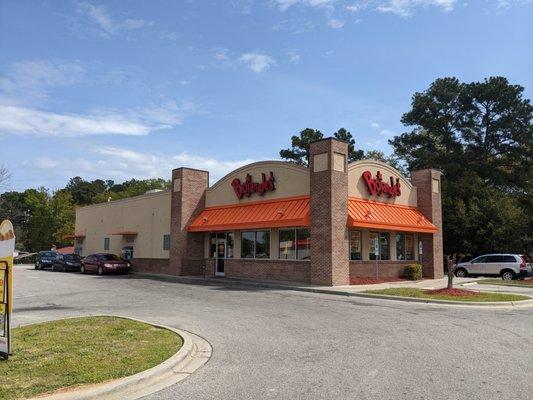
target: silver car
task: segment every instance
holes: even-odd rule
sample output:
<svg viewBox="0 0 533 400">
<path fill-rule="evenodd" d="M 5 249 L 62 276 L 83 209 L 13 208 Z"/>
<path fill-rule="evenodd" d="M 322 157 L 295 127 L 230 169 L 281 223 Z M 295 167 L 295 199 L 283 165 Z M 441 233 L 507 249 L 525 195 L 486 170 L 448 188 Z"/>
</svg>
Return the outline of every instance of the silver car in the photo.
<svg viewBox="0 0 533 400">
<path fill-rule="evenodd" d="M 517 254 L 487 254 L 475 258 L 469 261 L 460 260 L 455 269 L 455 274 L 457 277 L 480 276 L 501 276 L 503 280 L 510 280 L 522 278 L 522 279 L 532 272 L 532 265 L 526 261 L 527 257 Z"/>
</svg>

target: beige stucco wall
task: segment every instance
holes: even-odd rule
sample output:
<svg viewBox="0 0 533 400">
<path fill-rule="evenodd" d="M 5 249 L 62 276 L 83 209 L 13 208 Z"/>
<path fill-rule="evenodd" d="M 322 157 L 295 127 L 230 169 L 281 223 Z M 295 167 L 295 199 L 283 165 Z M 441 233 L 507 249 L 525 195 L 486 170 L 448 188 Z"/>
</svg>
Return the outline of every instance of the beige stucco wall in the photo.
<svg viewBox="0 0 533 400">
<path fill-rule="evenodd" d="M 169 259 L 169 250 L 163 250 L 163 235 L 170 233 L 170 222 L 171 200 L 170 192 L 166 191 L 120 200 L 83 207 L 76 208 L 76 217 L 75 230 L 76 234 L 85 234 L 85 240 L 75 245 L 82 247 L 82 255 L 98 252 L 104 252 L 104 238 L 110 238 L 110 249 L 105 251 L 119 255 L 124 245 L 133 245 L 135 258 L 152 258 Z M 126 237 L 119 235 L 110 235 L 109 233 L 117 231 L 136 231 L 138 235 L 130 237 L 134 240 L 128 243 Z"/>
<path fill-rule="evenodd" d="M 399 171 L 384 163 L 372 160 L 363 160 L 349 164 L 348 169 L 348 196 L 394 204 L 405 205 L 417 207 L 417 193 L 416 189 Z M 368 192 L 364 181 L 362 175 L 364 171 L 370 171 L 373 178 L 379 170 L 383 176 L 383 180 L 388 183 L 390 176 L 400 179 L 400 183 L 401 195 L 396 197 L 389 198 L 387 195 L 375 196 L 371 196 Z"/>
<path fill-rule="evenodd" d="M 249 202 L 304 195 L 309 195 L 310 191 L 309 186 L 309 172 L 308 168 L 291 163 L 279 161 L 265 161 L 247 165 L 232 172 L 220 180 L 206 191 L 206 207 L 220 205 L 239 204 Z M 273 172 L 275 179 L 275 191 L 265 192 L 261 197 L 257 194 L 253 194 L 249 197 L 244 197 L 239 200 L 235 194 L 230 182 L 235 178 L 239 178 L 243 183 L 247 174 L 251 175 L 254 182 L 261 182 L 261 174 L 265 173 L 268 178 L 269 172 Z"/>
</svg>

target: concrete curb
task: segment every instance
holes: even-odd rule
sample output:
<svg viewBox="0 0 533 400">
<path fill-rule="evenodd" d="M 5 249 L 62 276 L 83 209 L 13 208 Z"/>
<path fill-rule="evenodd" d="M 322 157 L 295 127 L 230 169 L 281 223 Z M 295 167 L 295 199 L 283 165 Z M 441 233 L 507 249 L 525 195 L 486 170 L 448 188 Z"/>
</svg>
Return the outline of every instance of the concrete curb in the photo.
<svg viewBox="0 0 533 400">
<path fill-rule="evenodd" d="M 205 339 L 186 331 L 125 316 L 105 315 L 91 315 L 123 318 L 144 323 L 157 327 L 169 330 L 181 336 L 183 340 L 183 345 L 178 352 L 162 363 L 140 373 L 115 380 L 88 386 L 82 386 L 78 389 L 74 389 L 35 397 L 27 400 L 133 400 L 156 392 L 177 383 L 186 378 L 208 362 L 212 353 L 212 347 Z"/>
<path fill-rule="evenodd" d="M 260 282 L 245 280 L 233 280 L 230 278 L 215 278 L 207 277 L 204 279 L 201 277 L 188 277 L 158 274 L 140 273 L 135 272 L 134 275 L 141 277 L 162 279 L 168 281 L 183 283 L 191 283 L 212 286 L 223 284 L 233 286 L 248 286 L 266 288 L 278 290 L 288 290 L 312 293 L 335 295 L 350 297 L 358 297 L 372 299 L 378 299 L 441 305 L 479 307 L 507 308 L 524 307 L 533 307 L 533 299 L 513 302 L 512 301 L 498 302 L 469 302 L 446 300 L 437 300 L 418 298 L 375 294 L 328 289 L 319 287 L 299 286 L 282 283 L 278 284 L 269 282 Z"/>
</svg>

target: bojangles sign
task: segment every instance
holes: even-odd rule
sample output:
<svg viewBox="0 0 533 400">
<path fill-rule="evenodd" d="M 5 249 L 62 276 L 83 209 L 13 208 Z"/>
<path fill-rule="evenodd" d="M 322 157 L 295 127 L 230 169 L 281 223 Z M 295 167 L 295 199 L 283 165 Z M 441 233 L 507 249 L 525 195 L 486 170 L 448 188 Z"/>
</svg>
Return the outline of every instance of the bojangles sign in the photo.
<svg viewBox="0 0 533 400">
<path fill-rule="evenodd" d="M 365 183 L 368 193 L 373 196 L 379 196 L 383 194 L 387 195 L 389 198 L 392 197 L 400 196 L 401 192 L 399 178 L 390 177 L 390 183 L 384 182 L 381 172 L 378 170 L 374 179 L 370 171 L 366 171 L 362 173 L 362 177 Z"/>
<path fill-rule="evenodd" d="M 266 191 L 275 191 L 275 180 L 274 176 L 271 171 L 268 176 L 268 178 L 265 173 L 260 174 L 263 176 L 261 182 L 253 182 L 252 176 L 249 174 L 246 175 L 244 182 L 243 182 L 238 178 L 233 179 L 231 185 L 237 197 L 241 200 L 244 196 L 249 197 L 254 193 L 262 196 Z"/>
</svg>

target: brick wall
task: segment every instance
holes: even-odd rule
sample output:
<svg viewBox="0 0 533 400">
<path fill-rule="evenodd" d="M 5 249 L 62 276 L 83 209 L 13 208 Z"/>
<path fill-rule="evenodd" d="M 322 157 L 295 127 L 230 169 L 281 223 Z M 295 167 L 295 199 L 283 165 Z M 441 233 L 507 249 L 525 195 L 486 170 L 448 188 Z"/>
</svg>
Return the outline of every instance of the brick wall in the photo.
<svg viewBox="0 0 533 400">
<path fill-rule="evenodd" d="M 396 278 L 403 277 L 405 266 L 411 263 L 418 263 L 415 261 L 410 262 L 408 261 L 378 261 L 377 265 L 378 273 L 378 277 Z M 373 278 L 376 277 L 376 261 L 349 261 L 350 269 L 350 278 L 360 277 L 363 278 L 369 277 Z"/>
<path fill-rule="evenodd" d="M 331 286 L 349 284 L 349 278 L 347 215 L 348 187 L 347 161 L 348 143 L 331 138 L 321 140 L 310 144 L 310 177 L 311 213 L 311 283 Z"/>
<path fill-rule="evenodd" d="M 225 277 L 230 278 L 241 278 L 265 280 L 288 281 L 310 283 L 310 261 L 305 260 L 297 261 L 277 260 L 267 259 L 263 260 L 259 259 L 225 259 Z M 210 276 L 214 276 L 214 259 L 206 259 L 203 264 L 207 266 L 206 275 Z"/>
<path fill-rule="evenodd" d="M 208 186 L 208 172 L 186 168 L 179 168 L 172 171 L 171 223 L 170 229 L 171 235 L 169 274 L 176 275 L 196 275 L 202 273 L 202 269 L 204 254 L 204 238 L 202 233 L 187 233 L 187 227 L 199 214 L 205 206 L 205 191 Z"/>
<path fill-rule="evenodd" d="M 138 258 L 133 258 L 131 261 L 132 267 L 132 271 L 137 272 L 149 273 L 160 274 L 168 274 L 169 268 L 169 260 L 167 259 Z"/>
<path fill-rule="evenodd" d="M 439 278 L 443 277 L 443 245 L 442 222 L 441 178 L 441 172 L 433 169 L 425 169 L 423 170 L 412 171 L 411 178 L 413 185 L 417 187 L 417 197 L 418 207 L 422 214 L 438 228 L 437 232 L 433 234 L 419 234 L 419 240 L 423 245 L 422 263 L 423 269 L 423 276 L 430 278 Z"/>
</svg>

